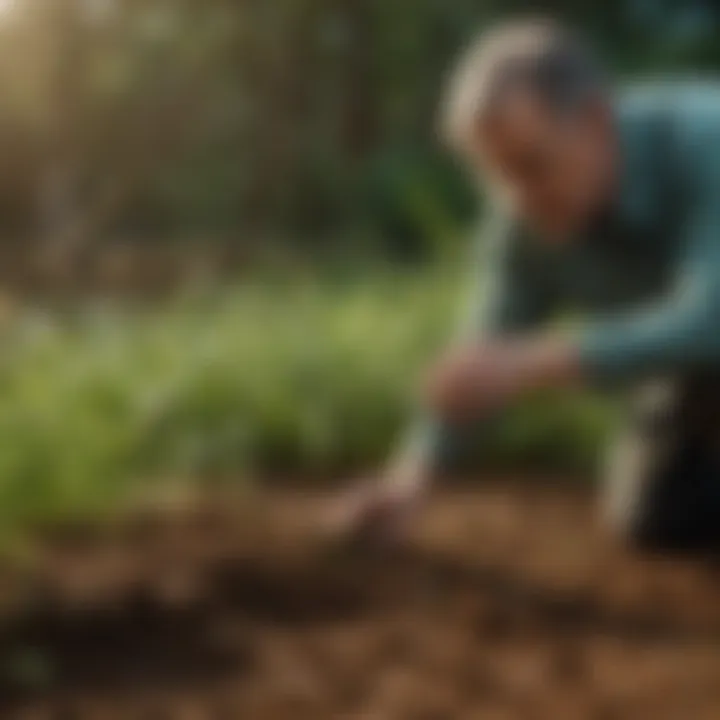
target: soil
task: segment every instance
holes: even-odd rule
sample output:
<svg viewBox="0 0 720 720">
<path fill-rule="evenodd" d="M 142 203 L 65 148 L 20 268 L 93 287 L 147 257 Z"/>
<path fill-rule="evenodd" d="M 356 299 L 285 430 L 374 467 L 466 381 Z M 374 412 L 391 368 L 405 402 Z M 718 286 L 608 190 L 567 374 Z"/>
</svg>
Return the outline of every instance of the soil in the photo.
<svg viewBox="0 0 720 720">
<path fill-rule="evenodd" d="M 707 720 L 720 718 L 720 577 L 712 562 L 639 557 L 609 542 L 597 528 L 590 493 L 567 488 L 506 483 L 450 492 L 435 499 L 407 549 L 382 555 L 334 550 L 316 530 L 321 497 L 285 492 L 251 501 L 224 495 L 168 509 L 149 509 L 99 530 L 77 526 L 47 530 L 32 563 L 0 568 L 3 605 L 0 627 L 0 717 L 4 720 L 357 720 L 622 720 Z"/>
</svg>

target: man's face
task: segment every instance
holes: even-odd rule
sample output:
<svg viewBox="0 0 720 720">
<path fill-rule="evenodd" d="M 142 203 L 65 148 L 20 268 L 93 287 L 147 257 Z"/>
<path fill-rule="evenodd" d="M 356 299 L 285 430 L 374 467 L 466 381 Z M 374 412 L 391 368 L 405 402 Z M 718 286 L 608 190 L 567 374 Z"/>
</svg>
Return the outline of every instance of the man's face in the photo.
<svg viewBox="0 0 720 720">
<path fill-rule="evenodd" d="M 474 160 L 488 179 L 492 189 L 500 192 L 530 225 L 536 227 L 550 240 L 561 241 L 580 231 L 609 200 L 617 161 L 610 116 L 600 105 L 564 115 L 551 112 L 533 93 L 525 88 L 510 92 L 479 128 L 472 153 Z"/>
</svg>

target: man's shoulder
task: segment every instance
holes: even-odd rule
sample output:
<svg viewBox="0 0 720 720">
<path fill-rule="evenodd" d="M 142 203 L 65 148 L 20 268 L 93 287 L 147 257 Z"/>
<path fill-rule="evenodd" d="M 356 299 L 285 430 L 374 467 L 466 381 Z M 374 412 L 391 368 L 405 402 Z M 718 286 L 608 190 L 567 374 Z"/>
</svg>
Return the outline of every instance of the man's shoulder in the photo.
<svg viewBox="0 0 720 720">
<path fill-rule="evenodd" d="M 653 153 L 664 154 L 671 150 L 675 157 L 675 167 L 688 181 L 705 174 L 709 167 L 715 168 L 711 175 L 715 178 L 720 170 L 720 82 L 700 79 L 667 78 L 629 83 L 618 91 L 617 102 L 620 119 L 642 143 L 659 146 L 650 149 Z M 659 133 L 654 130 L 659 127 L 663 128 Z"/>
<path fill-rule="evenodd" d="M 691 141 L 693 137 L 720 137 L 720 82 L 712 80 L 675 78 L 665 78 L 652 80 L 641 80 L 625 84 L 617 92 L 617 104 L 622 121 L 636 126 L 641 130 L 657 124 L 658 120 L 665 120 L 672 125 L 679 140 Z"/>
</svg>

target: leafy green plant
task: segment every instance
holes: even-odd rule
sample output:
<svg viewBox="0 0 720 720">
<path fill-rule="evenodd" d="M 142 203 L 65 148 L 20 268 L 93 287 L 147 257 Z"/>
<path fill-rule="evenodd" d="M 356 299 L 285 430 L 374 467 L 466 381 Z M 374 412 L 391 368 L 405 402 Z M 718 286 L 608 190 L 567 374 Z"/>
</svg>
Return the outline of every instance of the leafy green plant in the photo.
<svg viewBox="0 0 720 720">
<path fill-rule="evenodd" d="M 412 413 L 414 384 L 419 370 L 443 341 L 455 312 L 457 272 L 434 271 L 407 275 L 379 271 L 341 282 L 311 280 L 281 281 L 267 279 L 220 292 L 190 295 L 149 311 L 100 309 L 69 315 L 27 314 L 6 332 L 4 355 L 0 364 L 0 524 L 27 517 L 63 514 L 109 506 L 119 494 L 156 479 L 263 476 L 271 471 L 328 476 L 379 463 Z M 608 410 L 587 397 L 539 400 L 513 412 L 481 447 L 483 463 L 508 465 L 529 464 L 550 469 L 587 466 L 608 423 Z"/>
</svg>

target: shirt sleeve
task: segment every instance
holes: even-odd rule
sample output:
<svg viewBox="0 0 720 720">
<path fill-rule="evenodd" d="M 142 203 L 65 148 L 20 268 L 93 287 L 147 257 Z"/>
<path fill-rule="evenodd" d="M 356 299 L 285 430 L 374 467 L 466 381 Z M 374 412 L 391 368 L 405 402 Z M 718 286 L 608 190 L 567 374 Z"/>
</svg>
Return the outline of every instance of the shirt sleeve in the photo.
<svg viewBox="0 0 720 720">
<path fill-rule="evenodd" d="M 522 250 L 522 231 L 510 220 L 495 217 L 483 226 L 479 235 L 480 245 L 478 268 L 468 301 L 463 304 L 459 326 L 455 335 L 455 341 L 460 343 L 475 339 L 510 333 L 530 328 L 542 322 L 550 313 L 554 304 L 549 284 Z M 434 417 L 425 415 L 415 423 L 403 448 L 402 457 L 410 456 L 412 464 L 419 463 L 431 473 L 440 473 L 452 469 L 466 456 L 484 419 L 471 424 L 453 425 Z"/>
<path fill-rule="evenodd" d="M 579 341 L 583 366 L 591 378 L 602 382 L 620 380 L 641 374 L 670 371 L 690 365 L 703 365 L 720 361 L 720 184 L 720 176 L 703 184 L 704 190 L 689 212 L 673 285 L 667 297 L 653 305 L 621 317 L 591 324 L 581 335 Z"/>
</svg>

